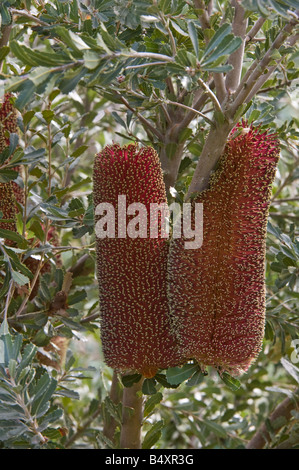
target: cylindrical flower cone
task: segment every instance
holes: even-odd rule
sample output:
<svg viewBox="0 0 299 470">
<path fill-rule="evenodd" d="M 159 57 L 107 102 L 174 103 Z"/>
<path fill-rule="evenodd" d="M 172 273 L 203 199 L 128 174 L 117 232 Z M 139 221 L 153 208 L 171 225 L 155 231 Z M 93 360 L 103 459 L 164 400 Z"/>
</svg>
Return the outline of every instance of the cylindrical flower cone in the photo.
<svg viewBox="0 0 299 470">
<path fill-rule="evenodd" d="M 161 223 L 157 228 L 157 237 L 150 238 L 150 203 L 167 204 L 165 189 L 159 158 L 155 151 L 149 147 L 139 149 L 135 144 L 122 148 L 116 144 L 107 147 L 96 156 L 94 167 L 94 198 L 96 229 L 101 218 L 97 213 L 97 206 L 102 203 L 110 203 L 115 209 L 115 237 L 97 238 L 96 244 L 97 252 L 97 272 L 99 284 L 102 344 L 105 361 L 111 367 L 119 371 L 139 372 L 146 377 L 153 377 L 158 369 L 176 365 L 179 361 L 178 351 L 173 336 L 170 332 L 170 325 L 166 286 L 167 274 L 168 240 L 161 236 Z M 132 238 L 125 229 L 134 222 L 131 216 L 126 216 L 125 210 L 133 203 L 142 203 L 147 215 L 140 220 L 139 229 L 145 238 L 140 237 Z M 118 206 L 119 196 L 126 197 L 126 205 L 121 207 L 122 201 Z"/>
<path fill-rule="evenodd" d="M 4 95 L 3 101 L 0 105 L 0 154 L 4 149 L 5 147 L 9 146 L 10 140 L 10 133 L 17 133 L 17 122 L 16 111 L 13 105 L 12 100 L 12 96 L 9 92 Z"/>
<path fill-rule="evenodd" d="M 261 349 L 264 333 L 265 311 L 265 247 L 266 229 L 271 189 L 279 156 L 279 146 L 276 137 L 262 132 L 258 129 L 248 128 L 243 124 L 234 130 L 230 140 L 215 172 L 211 178 L 209 187 L 195 198 L 193 203 L 203 203 L 203 243 L 199 249 L 184 249 L 184 238 L 173 240 L 170 248 L 169 271 L 169 295 L 171 315 L 173 319 L 173 329 L 177 334 L 182 354 L 188 358 L 194 358 L 204 367 L 210 365 L 234 375 L 242 374 L 257 357 Z"/>
</svg>

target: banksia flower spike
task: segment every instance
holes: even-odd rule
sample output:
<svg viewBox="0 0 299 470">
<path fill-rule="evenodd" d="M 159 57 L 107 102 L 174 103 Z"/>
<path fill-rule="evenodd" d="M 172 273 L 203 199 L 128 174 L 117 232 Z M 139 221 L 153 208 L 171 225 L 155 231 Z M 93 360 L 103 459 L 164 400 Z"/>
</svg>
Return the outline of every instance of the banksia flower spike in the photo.
<svg viewBox="0 0 299 470">
<path fill-rule="evenodd" d="M 14 181 L 10 181 L 6 183 L 0 183 L 0 209 L 3 214 L 3 219 L 13 219 L 10 223 L 0 222 L 0 227 L 9 230 L 16 231 L 15 220 L 17 212 L 17 207 L 16 203 L 24 204 L 24 193 L 22 188 Z M 9 93 L 5 93 L 2 103 L 0 103 L 0 154 L 10 145 L 10 133 L 17 133 L 17 117 L 15 109 L 12 102 L 12 95 Z M 19 171 L 19 167 L 14 167 L 15 171 Z"/>
<path fill-rule="evenodd" d="M 17 132 L 17 124 L 16 111 L 11 100 L 12 96 L 10 93 L 5 93 L 2 104 L 0 104 L 0 154 L 4 149 L 5 147 L 9 146 L 10 138 L 8 134 Z"/>
<path fill-rule="evenodd" d="M 16 201 L 13 189 L 11 182 L 5 183 L 0 183 L 0 210 L 2 213 L 2 219 L 0 219 L 0 228 L 13 231 L 16 231 L 16 223 L 15 223 L 17 211 Z"/>
<path fill-rule="evenodd" d="M 168 240 L 161 237 L 160 221 L 157 227 L 157 238 L 150 238 L 150 203 L 166 203 L 166 196 L 160 163 L 156 152 L 150 147 L 140 149 L 135 144 L 122 148 L 117 144 L 106 147 L 96 156 L 94 166 L 94 198 L 96 229 L 97 234 L 97 225 L 101 219 L 97 210 L 98 204 L 109 203 L 115 208 L 115 237 L 97 238 L 96 244 L 97 252 L 97 272 L 99 285 L 101 320 L 101 334 L 104 357 L 107 364 L 118 371 L 131 371 L 140 373 L 146 377 L 153 377 L 159 368 L 165 368 L 178 364 L 178 352 L 173 338 L 170 333 L 166 284 L 167 274 Z M 132 203 L 142 203 L 147 213 L 138 226 L 141 236 L 134 238 L 126 233 L 126 226 L 135 221 L 130 216 L 126 216 L 126 211 Z M 125 204 L 119 197 L 126 198 Z"/>
<path fill-rule="evenodd" d="M 169 295 L 171 315 L 173 319 L 173 328 L 177 333 L 182 353 L 188 358 L 195 358 L 203 367 L 209 365 L 237 376 L 245 372 L 258 355 L 261 349 L 264 332 L 265 310 L 265 287 L 264 276 L 266 228 L 271 188 L 279 156 L 279 146 L 276 137 L 262 132 L 258 129 L 248 128 L 245 122 L 234 130 L 216 170 L 210 180 L 210 186 L 196 197 L 192 203 L 203 203 L 203 242 L 201 248 L 193 250 L 184 250 L 184 239 L 173 240 L 170 248 L 169 271 Z"/>
</svg>

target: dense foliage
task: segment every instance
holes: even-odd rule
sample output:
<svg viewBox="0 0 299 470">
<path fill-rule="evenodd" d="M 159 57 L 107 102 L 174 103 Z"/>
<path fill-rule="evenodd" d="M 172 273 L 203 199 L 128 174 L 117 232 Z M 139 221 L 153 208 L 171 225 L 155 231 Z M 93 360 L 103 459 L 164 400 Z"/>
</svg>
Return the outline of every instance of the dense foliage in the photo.
<svg viewBox="0 0 299 470">
<path fill-rule="evenodd" d="M 298 98 L 299 56 L 296 47 L 298 19 L 297 0 L 243 0 L 245 33 L 243 40 L 235 30 L 234 16 L 238 2 L 223 0 L 213 1 L 153 0 L 149 1 L 101 0 L 3 0 L 1 4 L 0 95 L 11 92 L 11 102 L 17 110 L 18 131 L 8 135 L 9 143 L 0 155 L 0 184 L 15 182 L 23 189 L 24 201 L 17 204 L 16 230 L 7 230 L 0 224 L 0 448 L 109 448 L 118 446 L 123 405 L 109 396 L 113 372 L 104 364 L 100 345 L 98 289 L 95 273 L 95 244 L 92 189 L 93 156 L 108 144 L 137 142 L 155 147 L 161 158 L 169 200 L 181 201 L 192 190 L 199 189 L 193 175 L 209 149 L 216 154 L 232 128 L 241 118 L 278 134 L 281 145 L 281 156 L 273 190 L 268 227 L 266 268 L 267 314 L 263 352 L 245 375 L 237 379 L 225 374 L 221 377 L 211 368 L 206 376 L 194 363 L 164 371 L 143 382 L 144 405 L 143 448 L 245 448 L 257 436 L 257 447 L 299 447 L 298 411 L 296 407 L 299 379 L 299 326 L 298 303 L 299 294 L 298 189 L 299 168 L 298 139 Z M 51 338 L 66 337 L 68 348 L 64 364 L 58 368 L 57 349 L 46 350 Z M 122 377 L 121 387 L 128 387 L 139 380 L 139 376 Z M 116 425 L 113 439 L 103 430 L 110 418 Z M 233 72 L 239 68 L 246 86 L 240 87 Z M 284 411 L 271 418 L 271 414 L 286 399 Z M 46 366 L 45 355 L 56 362 L 56 367 Z M 262 436 L 256 434 L 260 426 L 264 426 Z M 238 54 L 244 43 L 244 54 Z"/>
</svg>

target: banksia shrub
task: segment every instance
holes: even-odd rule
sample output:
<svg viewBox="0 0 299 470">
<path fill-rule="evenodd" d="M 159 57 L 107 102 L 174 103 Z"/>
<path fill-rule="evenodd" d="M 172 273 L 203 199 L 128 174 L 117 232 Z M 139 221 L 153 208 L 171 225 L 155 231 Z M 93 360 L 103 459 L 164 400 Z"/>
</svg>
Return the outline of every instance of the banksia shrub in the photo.
<svg viewBox="0 0 299 470">
<path fill-rule="evenodd" d="M 279 146 L 276 137 L 252 128 L 248 129 L 244 123 L 234 130 L 208 188 L 197 196 L 193 203 L 203 203 L 203 242 L 201 248 L 188 250 L 184 248 L 184 239 L 175 239 L 171 242 L 169 264 L 169 295 L 171 315 L 173 319 L 173 329 L 177 334 L 182 354 L 188 358 L 195 358 L 203 367 L 209 365 L 236 375 L 246 371 L 251 363 L 255 360 L 261 348 L 264 332 L 265 310 L 265 287 L 264 276 L 266 228 L 271 188 L 279 156 Z"/>
<path fill-rule="evenodd" d="M 155 151 L 149 147 L 139 149 L 135 144 L 122 148 L 117 144 L 105 147 L 95 158 L 93 179 L 94 183 L 94 198 L 96 229 L 102 219 L 97 206 L 102 203 L 110 203 L 115 210 L 115 237 L 96 238 L 97 258 L 97 273 L 99 285 L 101 322 L 101 334 L 104 357 L 107 364 L 118 371 L 129 371 L 141 373 L 146 377 L 153 377 L 159 368 L 165 368 L 177 364 L 179 360 L 177 349 L 170 328 L 166 285 L 167 275 L 168 240 L 161 236 L 161 222 L 157 227 L 157 237 L 150 238 L 150 207 L 151 203 L 166 204 L 166 195 L 159 158 Z M 125 213 L 131 203 L 142 203 L 146 209 L 147 214 L 139 224 L 139 231 L 143 233 L 142 237 L 133 238 L 126 233 L 126 226 L 133 223 L 134 219 Z M 119 196 L 126 197 L 125 205 L 120 201 Z"/>
</svg>

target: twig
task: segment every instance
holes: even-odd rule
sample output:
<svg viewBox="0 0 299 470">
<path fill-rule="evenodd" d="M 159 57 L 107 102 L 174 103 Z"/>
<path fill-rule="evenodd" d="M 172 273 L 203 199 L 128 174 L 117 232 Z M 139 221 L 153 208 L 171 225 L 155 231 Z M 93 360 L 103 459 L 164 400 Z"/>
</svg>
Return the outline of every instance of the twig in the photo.
<svg viewBox="0 0 299 470">
<path fill-rule="evenodd" d="M 129 104 L 129 103 L 116 89 L 115 92 L 125 106 L 135 114 L 138 118 L 152 133 L 157 136 L 159 140 L 163 141 L 163 134 L 157 129 L 145 118 Z"/>
<path fill-rule="evenodd" d="M 154 62 L 149 62 L 137 65 L 130 65 L 125 67 L 124 70 L 135 69 L 137 69 L 152 66 L 161 65 L 165 65 L 165 62 L 163 61 L 156 61 Z"/>
<path fill-rule="evenodd" d="M 251 29 L 247 34 L 245 39 L 246 43 L 250 42 L 255 36 L 261 28 L 264 23 L 266 19 L 262 17 L 260 17 L 256 22 Z"/>
<path fill-rule="evenodd" d="M 12 8 L 9 8 L 9 12 L 14 15 L 18 16 L 22 16 L 27 18 L 36 23 L 45 26 L 49 26 L 49 24 L 32 15 L 25 10 L 20 10 Z"/>
<path fill-rule="evenodd" d="M 198 81 L 205 91 L 209 96 L 213 102 L 217 111 L 221 113 L 222 113 L 222 109 L 217 97 L 205 82 L 200 78 L 198 78 Z"/>
<path fill-rule="evenodd" d="M 290 35 L 296 24 L 296 20 L 292 19 L 284 28 L 278 35 L 274 41 L 271 46 L 263 57 L 259 62 L 255 61 L 246 75 L 246 82 L 244 77 L 236 93 L 234 101 L 230 107 L 229 112 L 230 117 L 233 117 L 240 105 L 247 103 L 252 96 L 252 89 L 256 93 L 258 88 L 255 86 L 262 75 L 266 75 L 264 73 L 269 63 L 273 57 L 273 52 L 278 49 L 284 42 L 286 38 Z M 259 87 L 261 87 L 268 77 L 268 72 L 266 77 L 263 76 L 259 82 Z M 276 67 L 279 61 L 276 61 L 276 66 L 271 66 L 272 73 Z"/>
<path fill-rule="evenodd" d="M 262 75 L 261 76 L 253 87 L 246 100 L 248 102 L 261 90 L 264 84 L 273 73 L 281 62 L 282 62 L 283 58 L 282 56 L 281 59 L 277 60 L 276 64 L 268 68 L 268 71 Z M 294 45 L 295 44 L 297 40 L 299 35 L 295 35 L 290 38 L 288 42 L 290 46 Z M 284 81 L 287 82 L 287 79 Z"/>
<path fill-rule="evenodd" d="M 164 103 L 169 104 L 180 107 L 187 110 L 199 115 L 200 116 L 205 120 L 212 126 L 214 126 L 214 123 L 206 116 L 202 113 L 193 108 L 190 107 L 181 103 L 176 102 L 166 99 L 165 98 Z"/>
<path fill-rule="evenodd" d="M 9 285 L 9 289 L 8 291 L 6 300 L 5 305 L 3 317 L 4 322 L 5 321 L 7 321 L 8 317 L 8 310 L 10 301 L 13 294 L 14 288 L 14 283 L 13 279 L 11 279 Z"/>
</svg>

